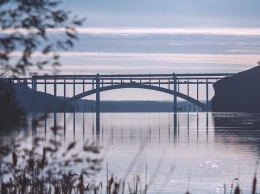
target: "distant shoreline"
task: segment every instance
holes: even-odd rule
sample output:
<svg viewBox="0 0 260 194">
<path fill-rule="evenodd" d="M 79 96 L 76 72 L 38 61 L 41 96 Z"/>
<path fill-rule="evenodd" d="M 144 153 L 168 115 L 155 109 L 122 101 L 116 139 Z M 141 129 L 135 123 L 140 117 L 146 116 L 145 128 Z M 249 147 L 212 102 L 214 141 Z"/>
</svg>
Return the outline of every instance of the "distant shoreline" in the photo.
<svg viewBox="0 0 260 194">
<path fill-rule="evenodd" d="M 173 112 L 173 102 L 169 101 L 101 101 L 100 104 L 100 111 L 105 113 L 106 112 L 138 112 Z M 81 99 L 71 103 L 73 106 L 75 110 L 75 112 L 95 112 L 95 100 L 89 100 Z M 191 112 L 195 112 L 199 111 L 198 107 L 186 101 L 181 101 L 177 103 L 179 113 L 180 112 L 184 112 L 188 111 Z"/>
</svg>

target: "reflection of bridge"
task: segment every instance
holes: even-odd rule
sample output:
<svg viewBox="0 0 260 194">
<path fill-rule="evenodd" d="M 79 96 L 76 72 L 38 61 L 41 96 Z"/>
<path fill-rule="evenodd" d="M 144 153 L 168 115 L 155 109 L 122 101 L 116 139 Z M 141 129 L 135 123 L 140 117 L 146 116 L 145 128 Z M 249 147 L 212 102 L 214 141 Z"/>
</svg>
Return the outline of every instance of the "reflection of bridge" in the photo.
<svg viewBox="0 0 260 194">
<path fill-rule="evenodd" d="M 66 101 L 72 102 L 78 99 L 94 94 L 96 94 L 96 111 L 98 118 L 100 113 L 100 93 L 104 91 L 127 88 L 139 88 L 157 91 L 173 95 L 173 108 L 174 112 L 177 112 L 177 97 L 188 101 L 205 111 L 209 110 L 208 104 L 209 100 L 209 85 L 226 76 L 229 76 L 233 74 L 224 73 L 204 74 L 171 74 L 141 74 L 107 75 L 69 75 L 35 76 L 31 78 L 18 78 L 14 79 L 14 82 L 22 82 L 27 84 L 32 87 L 33 90 L 40 90 L 46 93 L 50 93 L 57 97 L 59 91 L 63 91 L 59 96 L 63 96 L 66 100 L 68 88 L 72 86 L 72 95 Z M 190 91 L 191 86 L 196 87 L 196 96 L 192 95 Z M 205 103 L 201 102 L 200 90 L 203 91 L 203 98 L 205 99 Z M 180 90 L 180 86 L 185 86 L 186 88 L 184 92 Z M 51 92 L 47 91 L 47 86 L 51 86 L 52 90 Z M 75 88 L 79 86 L 83 88 L 79 90 Z M 199 86 L 204 86 L 203 90 Z M 63 87 L 58 89 L 58 86 Z"/>
</svg>

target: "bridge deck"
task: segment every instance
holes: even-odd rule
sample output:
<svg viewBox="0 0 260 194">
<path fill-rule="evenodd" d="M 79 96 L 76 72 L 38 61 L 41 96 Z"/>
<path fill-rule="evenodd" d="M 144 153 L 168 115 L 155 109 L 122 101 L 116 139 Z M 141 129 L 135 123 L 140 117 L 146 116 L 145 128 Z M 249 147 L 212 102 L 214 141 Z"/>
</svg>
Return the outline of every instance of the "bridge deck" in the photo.
<svg viewBox="0 0 260 194">
<path fill-rule="evenodd" d="M 108 74 L 110 75 L 106 74 L 102 75 L 103 74 L 89 75 L 50 75 L 38 76 L 34 76 L 31 78 L 40 79 L 55 79 L 53 78 L 60 79 L 70 79 L 68 78 L 75 79 L 81 79 L 83 78 L 88 79 L 86 78 L 92 79 L 97 77 L 98 76 L 100 78 L 156 78 L 154 79 L 163 78 L 174 78 L 172 77 L 185 78 L 183 79 L 194 77 L 192 78 L 199 77 L 197 78 L 204 77 L 221 77 L 230 76 L 234 74 L 235 73 L 202 73 L 194 74 L 196 73 L 188 74 L 176 74 L 172 73 L 174 74 Z"/>
<path fill-rule="evenodd" d="M 37 85 L 41 85 L 45 93 L 47 93 L 47 86 L 52 85 L 53 95 L 57 97 L 58 85 L 59 85 L 59 90 L 63 90 L 64 99 L 67 99 L 67 88 L 73 87 L 71 91 L 70 100 L 76 100 L 91 94 L 96 94 L 96 101 L 97 117 L 99 117 L 100 96 L 100 92 L 116 89 L 131 88 L 139 88 L 159 91 L 173 95 L 174 106 L 174 111 L 177 111 L 177 96 L 190 102 L 200 107 L 204 107 L 208 108 L 208 103 L 210 98 L 209 93 L 209 85 L 225 77 L 234 75 L 234 73 L 205 73 L 177 74 L 174 73 L 170 74 L 126 74 L 98 75 L 100 74 L 92 75 L 55 75 L 33 76 L 30 78 L 14 78 L 9 80 L 18 83 L 23 83 L 31 86 L 33 90 L 37 90 Z M 203 91 L 204 98 L 206 103 L 202 105 L 200 91 Z M 80 93 L 76 93 L 76 86 L 81 85 Z M 190 90 L 190 86 L 193 87 L 194 94 L 191 94 Z M 62 89 L 60 86 L 61 85 L 65 86 Z M 184 87 L 186 93 L 182 91 Z"/>
</svg>

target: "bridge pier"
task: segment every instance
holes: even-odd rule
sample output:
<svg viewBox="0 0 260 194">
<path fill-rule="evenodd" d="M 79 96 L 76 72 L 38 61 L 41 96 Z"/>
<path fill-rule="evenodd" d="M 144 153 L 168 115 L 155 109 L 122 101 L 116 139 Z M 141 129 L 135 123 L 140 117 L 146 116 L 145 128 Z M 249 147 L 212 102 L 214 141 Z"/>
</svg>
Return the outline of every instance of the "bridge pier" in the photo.
<svg viewBox="0 0 260 194">
<path fill-rule="evenodd" d="M 56 77 L 54 80 L 54 95 L 56 98 L 57 94 L 57 88 Z"/>
<path fill-rule="evenodd" d="M 206 79 L 206 111 L 209 111 L 209 92 L 208 83 L 208 79 Z"/>
<path fill-rule="evenodd" d="M 32 78 L 32 90 L 37 91 L 37 78 L 36 80 L 33 76 Z"/>
<path fill-rule="evenodd" d="M 85 80 L 83 78 L 83 93 L 85 90 Z"/>
<path fill-rule="evenodd" d="M 23 78 L 23 83 L 24 85 L 28 86 L 28 83 L 26 77 L 24 80 Z"/>
<path fill-rule="evenodd" d="M 64 100 L 66 100 L 66 80 L 64 78 L 64 83 L 63 88 L 64 86 L 63 90 L 64 88 Z"/>
<path fill-rule="evenodd" d="M 44 91 L 46 94 L 47 90 L 47 86 L 46 79 L 44 79 Z"/>
<path fill-rule="evenodd" d="M 99 119 L 100 117 L 100 90 L 99 92 L 100 86 L 100 81 L 99 74 L 97 74 L 96 79 L 96 119 Z"/>
<path fill-rule="evenodd" d="M 197 96 L 197 102 L 199 99 L 199 82 L 197 78 L 197 94 L 196 92 Z"/>
<path fill-rule="evenodd" d="M 75 78 L 74 76 L 73 83 L 73 96 L 75 96 Z"/>
<path fill-rule="evenodd" d="M 100 90 L 99 92 L 100 86 L 100 81 L 99 74 L 97 74 L 96 79 L 96 134 L 98 138 L 100 134 Z"/>
<path fill-rule="evenodd" d="M 190 90 L 189 79 L 187 79 L 187 93 L 188 97 L 190 94 Z"/>
<path fill-rule="evenodd" d="M 174 72 L 173 76 L 174 84 L 174 91 L 177 92 L 177 78 Z M 177 113 L 177 95 L 174 95 L 174 113 Z"/>
</svg>

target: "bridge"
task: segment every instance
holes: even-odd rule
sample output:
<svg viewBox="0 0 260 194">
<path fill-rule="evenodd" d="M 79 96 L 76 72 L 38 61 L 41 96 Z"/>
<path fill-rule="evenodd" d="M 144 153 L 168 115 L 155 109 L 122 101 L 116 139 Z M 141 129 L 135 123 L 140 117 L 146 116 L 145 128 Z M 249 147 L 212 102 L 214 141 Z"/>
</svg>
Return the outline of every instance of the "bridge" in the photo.
<svg viewBox="0 0 260 194">
<path fill-rule="evenodd" d="M 209 99 L 213 96 L 209 96 L 209 87 L 218 80 L 224 77 L 233 75 L 233 73 L 214 73 L 192 74 L 177 74 L 173 73 L 171 74 L 137 74 L 107 75 L 55 75 L 33 76 L 30 78 L 13 78 L 12 81 L 16 83 L 22 83 L 26 84 L 34 90 L 36 91 L 40 91 L 51 94 L 55 96 L 63 96 L 64 100 L 72 102 L 87 96 L 95 94 L 96 96 L 96 113 L 98 118 L 100 114 L 100 93 L 105 91 L 128 88 L 137 88 L 162 92 L 173 96 L 173 111 L 178 112 L 177 101 L 177 97 L 187 101 L 205 111 L 209 111 Z M 72 85 L 72 94 L 68 97 L 68 92 Z M 191 87 L 195 88 L 195 94 L 191 94 Z M 81 90 L 77 88 L 81 86 Z M 200 100 L 204 98 L 204 101 Z M 51 88 L 51 91 L 48 89 Z"/>
</svg>

